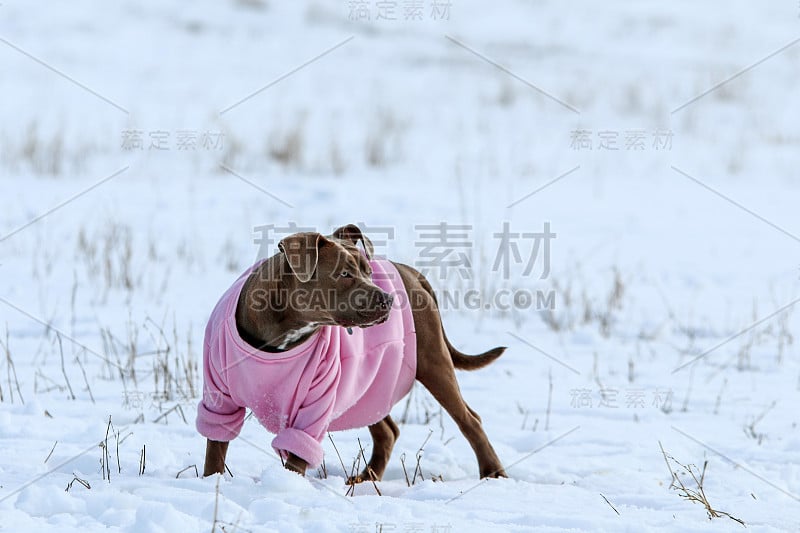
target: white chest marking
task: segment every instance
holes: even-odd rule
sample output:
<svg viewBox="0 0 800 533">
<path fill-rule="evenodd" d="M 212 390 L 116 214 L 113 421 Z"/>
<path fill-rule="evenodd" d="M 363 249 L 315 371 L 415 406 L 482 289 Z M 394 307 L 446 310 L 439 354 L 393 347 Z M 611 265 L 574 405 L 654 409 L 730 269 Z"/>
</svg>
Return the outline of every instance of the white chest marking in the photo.
<svg viewBox="0 0 800 533">
<path fill-rule="evenodd" d="M 317 327 L 317 323 L 309 323 L 296 330 L 289 330 L 285 335 L 284 339 L 277 347 L 282 350 L 288 345 L 292 343 L 301 338 L 307 334 L 311 332 Z"/>
</svg>

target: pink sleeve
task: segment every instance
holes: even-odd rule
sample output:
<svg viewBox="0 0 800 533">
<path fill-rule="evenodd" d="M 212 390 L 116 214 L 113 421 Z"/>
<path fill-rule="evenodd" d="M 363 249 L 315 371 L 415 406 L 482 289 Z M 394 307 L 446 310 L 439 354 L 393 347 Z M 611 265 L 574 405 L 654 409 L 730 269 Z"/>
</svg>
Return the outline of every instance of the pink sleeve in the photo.
<svg viewBox="0 0 800 533">
<path fill-rule="evenodd" d="M 196 427 L 200 434 L 212 440 L 226 442 L 233 440 L 240 432 L 245 418 L 245 408 L 234 402 L 224 381 L 213 364 L 213 358 L 209 357 L 209 346 L 204 343 L 204 377 L 203 396 L 198 406 L 198 412 L 196 422 Z"/>
<path fill-rule="evenodd" d="M 323 373 L 322 378 L 314 382 L 290 426 L 278 432 L 272 443 L 273 448 L 286 459 L 286 452 L 293 453 L 307 462 L 311 468 L 316 468 L 322 462 L 323 454 L 321 443 L 328 429 L 336 397 L 336 387 L 337 379 L 329 373 Z"/>
</svg>

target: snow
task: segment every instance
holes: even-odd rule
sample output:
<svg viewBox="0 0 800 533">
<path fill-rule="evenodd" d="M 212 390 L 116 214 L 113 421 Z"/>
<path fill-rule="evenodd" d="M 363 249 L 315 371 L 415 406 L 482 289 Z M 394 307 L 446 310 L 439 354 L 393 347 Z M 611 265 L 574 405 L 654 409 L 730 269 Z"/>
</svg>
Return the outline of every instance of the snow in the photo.
<svg viewBox="0 0 800 533">
<path fill-rule="evenodd" d="M 799 426 L 800 375 L 797 344 L 800 250 L 796 68 L 800 55 L 800 9 L 794 2 L 574 2 L 452 2 L 449 20 L 431 20 L 427 0 L 422 21 L 403 21 L 404 1 L 397 4 L 397 21 L 350 21 L 350 2 L 200 1 L 190 11 L 177 3 L 148 1 L 109 3 L 2 2 L 0 8 L 0 191 L 0 340 L 0 529 L 11 531 L 212 531 L 266 531 L 731 531 L 742 527 L 725 516 L 709 519 L 703 506 L 679 497 L 659 446 L 682 464 L 707 465 L 704 488 L 709 503 L 759 531 L 795 531 L 800 521 Z M 510 479 L 479 481 L 474 453 L 449 417 L 419 387 L 392 412 L 402 431 L 383 481 L 349 490 L 344 483 L 362 444 L 368 456 L 371 442 L 367 428 L 332 434 L 346 473 L 330 440 L 325 440 L 327 478 L 311 470 L 304 479 L 284 469 L 268 445 L 272 438 L 252 417 L 228 452 L 231 475 L 198 480 L 206 444 L 194 429 L 202 330 L 221 292 L 260 254 L 258 226 L 293 223 L 326 232 L 350 222 L 365 223 L 380 252 L 409 265 L 421 260 L 419 225 L 469 225 L 473 278 L 429 276 L 434 287 L 461 297 L 471 288 L 487 298 L 501 290 L 555 291 L 555 310 L 475 308 L 462 304 L 442 312 L 453 345 L 471 354 L 504 344 L 508 352 L 488 368 L 458 375 L 463 395 L 479 414 Z M 548 221 L 553 232 L 549 275 L 542 279 L 541 257 L 529 277 L 513 262 L 509 281 L 491 271 L 504 221 L 516 232 L 541 232 Z M 642 150 L 625 149 L 626 136 L 636 129 L 646 132 Z M 408 486 L 401 458 L 411 478 L 422 443 L 422 479 Z M 572 134 L 587 130 L 593 149 L 575 149 Z M 653 147 L 656 131 L 671 131 L 671 147 Z M 598 149 L 602 136 L 616 133 L 619 150 Z M 188 131 L 207 147 L 178 148 Z M 122 144 L 140 131 L 142 149 Z M 161 137 L 167 149 L 150 149 Z"/>
</svg>

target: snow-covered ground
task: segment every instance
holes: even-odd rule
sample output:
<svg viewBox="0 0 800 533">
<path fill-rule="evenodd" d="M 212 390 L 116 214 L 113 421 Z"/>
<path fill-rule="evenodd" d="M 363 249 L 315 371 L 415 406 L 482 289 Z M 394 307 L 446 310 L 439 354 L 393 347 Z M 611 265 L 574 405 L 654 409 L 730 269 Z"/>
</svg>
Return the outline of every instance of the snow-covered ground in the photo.
<svg viewBox="0 0 800 533">
<path fill-rule="evenodd" d="M 796 531 L 800 522 L 800 360 L 796 342 L 800 296 L 800 181 L 800 103 L 795 89 L 800 53 L 800 8 L 796 2 L 448 2 L 195 2 L 10 2 L 0 3 L 0 275 L 0 530 L 9 531 L 469 531 L 696 531 L 741 529 L 725 512 L 757 531 Z M 395 407 L 402 431 L 384 480 L 349 492 L 343 481 L 370 435 L 364 430 L 337 433 L 325 442 L 327 472 L 309 472 L 305 480 L 284 470 L 269 446 L 272 437 L 251 418 L 229 452 L 232 477 L 200 479 L 205 442 L 193 429 L 203 327 L 218 296 L 292 223 L 325 232 L 350 221 L 364 224 L 384 255 L 417 265 L 430 253 L 466 254 L 471 267 L 430 272 L 432 284 L 451 299 L 442 314 L 450 340 L 470 354 L 506 344 L 508 352 L 488 369 L 458 375 L 467 401 L 478 413 L 511 478 L 479 482 L 474 454 L 450 419 L 421 388 Z M 689 492 L 698 487 L 685 468 L 700 472 L 707 460 L 703 491 L 717 518 L 675 488 L 668 464 Z M 463 247 L 437 244 L 424 235 L 445 222 Z M 537 232 L 551 229 L 549 266 L 541 248 L 526 274 Z M 533 295 L 534 304 L 501 310 L 513 295 Z M 507 222 L 521 259 L 498 238 Z"/>
</svg>

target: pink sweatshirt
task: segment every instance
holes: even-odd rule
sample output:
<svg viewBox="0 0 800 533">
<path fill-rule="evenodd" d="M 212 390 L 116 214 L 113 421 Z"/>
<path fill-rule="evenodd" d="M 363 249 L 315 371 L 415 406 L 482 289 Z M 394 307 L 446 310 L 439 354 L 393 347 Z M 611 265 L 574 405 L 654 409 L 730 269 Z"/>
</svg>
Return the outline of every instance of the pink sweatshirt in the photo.
<svg viewBox="0 0 800 533">
<path fill-rule="evenodd" d="M 374 424 L 390 413 L 391 407 L 410 391 L 416 372 L 416 335 L 410 306 L 400 304 L 408 301 L 402 281 L 394 265 L 386 260 L 370 261 L 373 272 L 373 282 L 387 292 L 395 295 L 394 306 L 386 322 L 366 328 L 353 328 L 351 336 L 344 327 L 322 326 L 305 342 L 285 352 L 272 353 L 256 350 L 240 338 L 235 322 L 235 311 L 242 286 L 256 265 L 243 274 L 223 296 L 211 314 L 205 333 L 204 352 L 204 393 L 199 405 L 196 426 L 201 435 L 216 441 L 230 441 L 238 435 L 242 427 L 246 408 L 250 408 L 262 425 L 276 435 L 271 444 L 278 453 L 292 452 L 315 468 L 322 462 L 321 442 L 328 430 L 345 430 Z"/>
</svg>

